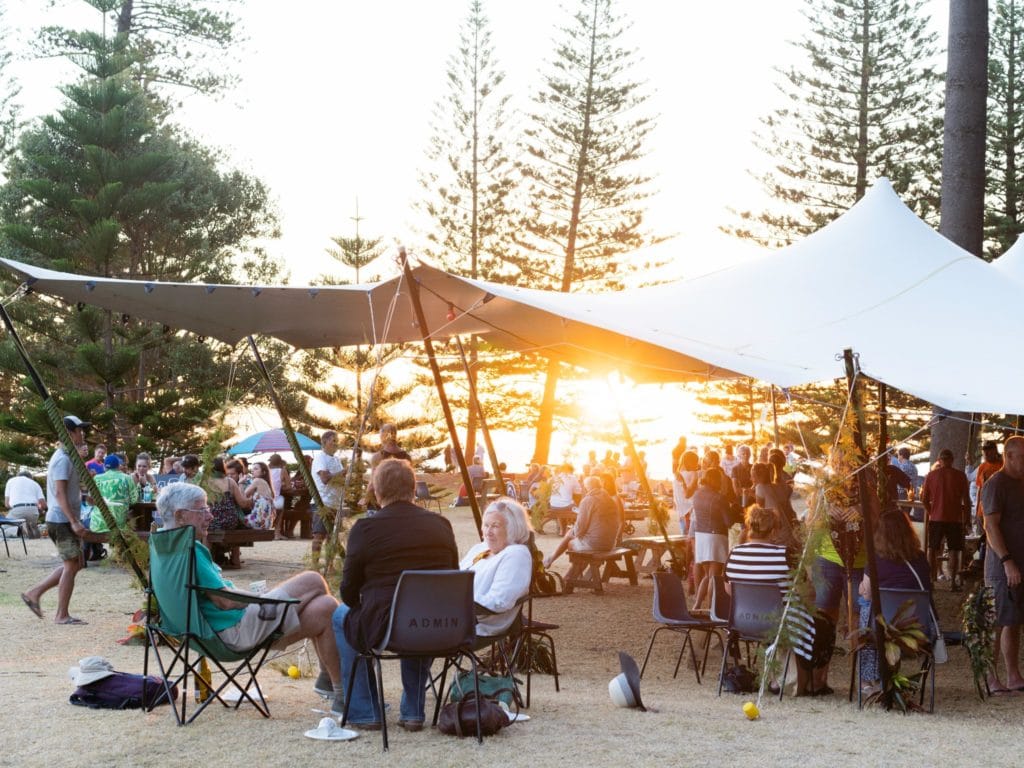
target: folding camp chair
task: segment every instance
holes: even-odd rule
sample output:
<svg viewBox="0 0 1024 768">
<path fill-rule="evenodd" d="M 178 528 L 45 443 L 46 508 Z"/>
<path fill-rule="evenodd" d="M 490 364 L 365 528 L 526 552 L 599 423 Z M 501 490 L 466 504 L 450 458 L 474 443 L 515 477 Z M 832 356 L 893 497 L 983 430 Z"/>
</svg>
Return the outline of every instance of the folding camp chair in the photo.
<svg viewBox="0 0 1024 768">
<path fill-rule="evenodd" d="M 25 541 L 24 528 L 24 520 L 0 517 L 0 536 L 2 536 L 7 556 L 10 557 L 7 532 L 8 528 L 14 528 L 13 532 L 22 542 L 25 554 L 27 554 L 27 546 Z"/>
<path fill-rule="evenodd" d="M 377 700 L 384 751 L 388 751 L 388 743 L 381 661 L 411 658 L 444 658 L 444 663 L 439 677 L 433 722 L 436 726 L 441 703 L 446 693 L 445 684 L 449 670 L 453 667 L 460 671 L 462 659 L 468 659 L 472 669 L 475 693 L 479 695 L 476 658 L 472 651 L 475 640 L 475 616 L 473 596 L 473 572 L 454 570 L 407 570 L 400 575 L 395 591 L 385 635 L 376 648 L 357 653 L 348 672 L 347 690 L 351 691 L 359 662 L 366 664 L 371 672 L 369 683 L 377 685 Z M 347 724 L 351 696 L 347 696 L 341 725 Z M 478 717 L 476 738 L 482 742 Z"/>
<path fill-rule="evenodd" d="M 691 631 L 705 632 L 705 662 L 711 633 L 715 634 L 724 648 L 720 633 L 723 626 L 709 618 L 696 618 L 688 610 L 682 581 L 675 573 L 658 571 L 653 573 L 654 578 L 654 591 L 652 611 L 654 620 L 659 624 L 652 634 L 640 673 L 642 679 L 656 638 L 660 631 L 668 630 L 682 634 L 684 638 L 676 663 L 673 678 L 677 677 L 680 664 L 687 647 L 689 646 L 697 683 L 701 683 L 702 666 L 698 664 Z"/>
<path fill-rule="evenodd" d="M 171 688 L 181 684 L 180 714 L 175 706 L 171 706 L 179 725 L 189 724 L 215 699 L 225 706 L 231 705 L 221 695 L 230 684 L 240 691 L 239 699 L 232 704 L 237 709 L 243 701 L 249 701 L 265 718 L 270 716 L 256 677 L 273 643 L 282 636 L 281 629 L 290 606 L 300 601 L 292 599 L 282 600 L 201 587 L 195 584 L 196 557 L 195 550 L 195 530 L 191 525 L 164 531 L 151 533 L 149 537 L 150 572 L 147 593 L 147 642 L 143 672 L 148 675 L 150 649 L 152 648 L 168 699 L 172 699 Z M 278 607 L 277 629 L 261 643 L 244 651 L 228 648 L 213 630 L 200 610 L 199 598 L 210 595 L 219 596 L 239 602 Z M 186 711 L 188 697 L 185 691 L 190 674 L 197 690 L 208 688 L 209 694 L 190 717 Z M 205 657 L 226 677 L 216 688 L 201 673 L 200 667 Z M 169 648 L 162 655 L 159 649 L 161 642 Z"/>
<path fill-rule="evenodd" d="M 739 657 L 739 642 L 747 642 L 748 654 L 748 664 L 750 664 L 750 644 L 773 643 L 783 609 L 783 597 L 778 584 L 731 581 L 732 592 L 728 633 L 720 671 L 718 694 L 721 695 L 727 661 L 732 650 Z M 791 655 L 788 650 L 779 687 L 779 698 L 782 698 Z"/>
</svg>

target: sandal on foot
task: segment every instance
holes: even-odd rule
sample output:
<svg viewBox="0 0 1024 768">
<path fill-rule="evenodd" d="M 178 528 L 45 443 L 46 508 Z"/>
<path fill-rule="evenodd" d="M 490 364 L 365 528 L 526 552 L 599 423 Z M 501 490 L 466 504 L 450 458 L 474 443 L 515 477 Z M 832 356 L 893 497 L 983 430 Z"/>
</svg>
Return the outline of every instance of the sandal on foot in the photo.
<svg viewBox="0 0 1024 768">
<path fill-rule="evenodd" d="M 30 599 L 25 594 L 21 594 L 20 596 L 24 603 L 40 620 L 43 616 L 40 606 L 38 602 Z"/>
<path fill-rule="evenodd" d="M 67 619 L 59 621 L 55 621 L 56 624 L 65 625 L 87 625 L 88 622 L 79 618 L 75 617 L 68 617 Z"/>
</svg>

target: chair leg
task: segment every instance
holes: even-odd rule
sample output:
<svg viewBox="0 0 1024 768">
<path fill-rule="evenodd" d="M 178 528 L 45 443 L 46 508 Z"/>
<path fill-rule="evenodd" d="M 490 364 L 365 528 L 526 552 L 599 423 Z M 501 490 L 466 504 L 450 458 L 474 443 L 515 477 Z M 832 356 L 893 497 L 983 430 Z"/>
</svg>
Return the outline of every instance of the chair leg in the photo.
<svg viewBox="0 0 1024 768">
<path fill-rule="evenodd" d="M 389 751 L 388 735 L 385 708 L 383 678 L 380 658 L 376 656 L 373 657 L 378 697 L 378 714 L 380 719 L 383 747 L 384 752 Z"/>
<path fill-rule="evenodd" d="M 6 526 L 0 525 L 0 536 L 2 536 L 8 559 L 10 556 L 9 548 L 5 530 Z"/>
<path fill-rule="evenodd" d="M 786 659 L 784 663 L 783 673 L 779 685 L 780 690 L 779 693 L 779 701 L 781 702 L 783 699 L 790 661 L 792 658 L 792 651 L 787 651 Z"/>
<path fill-rule="evenodd" d="M 656 638 L 659 632 L 667 627 L 659 626 L 653 631 L 649 644 L 640 672 L 640 678 L 642 679 Z"/>
<path fill-rule="evenodd" d="M 724 680 L 724 674 L 726 667 L 726 663 L 729 655 L 729 651 L 732 646 L 733 637 L 731 632 L 729 632 L 726 638 L 725 645 L 723 649 L 720 670 L 718 688 L 718 695 L 720 696 L 722 691 Z"/>
</svg>

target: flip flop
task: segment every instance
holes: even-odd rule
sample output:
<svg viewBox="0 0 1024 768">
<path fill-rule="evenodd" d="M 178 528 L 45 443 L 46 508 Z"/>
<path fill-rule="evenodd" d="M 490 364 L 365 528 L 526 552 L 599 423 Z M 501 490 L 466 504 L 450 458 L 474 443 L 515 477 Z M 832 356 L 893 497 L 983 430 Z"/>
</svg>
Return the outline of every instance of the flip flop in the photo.
<svg viewBox="0 0 1024 768">
<path fill-rule="evenodd" d="M 21 598 L 26 606 L 40 619 L 44 617 L 38 602 L 30 599 L 25 594 L 21 594 Z"/>
<path fill-rule="evenodd" d="M 79 618 L 75 617 L 69 617 L 65 620 L 55 622 L 56 624 L 65 625 L 87 625 L 88 622 Z"/>
</svg>

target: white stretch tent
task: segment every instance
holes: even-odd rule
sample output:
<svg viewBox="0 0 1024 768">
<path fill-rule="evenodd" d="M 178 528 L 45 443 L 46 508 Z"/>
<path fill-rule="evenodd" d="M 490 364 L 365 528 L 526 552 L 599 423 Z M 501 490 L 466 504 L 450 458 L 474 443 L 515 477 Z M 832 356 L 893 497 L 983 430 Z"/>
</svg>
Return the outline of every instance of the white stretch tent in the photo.
<svg viewBox="0 0 1024 768">
<path fill-rule="evenodd" d="M 1024 284 L 1024 237 L 1021 237 L 1005 252 L 999 257 L 991 262 L 991 266 L 1002 275 L 1018 282 Z"/>
<path fill-rule="evenodd" d="M 704 276 L 648 288 L 593 295 L 537 291 L 459 278 L 421 264 L 414 271 L 433 336 L 480 332 L 502 346 L 554 356 L 595 369 L 618 369 L 637 380 L 701 380 L 743 374 L 785 387 L 843 376 L 839 355 L 847 346 L 859 354 L 863 373 L 953 411 L 1024 412 L 1018 383 L 1024 380 L 1024 358 L 1011 352 L 1024 336 L 1024 324 L 1010 315 L 993 323 L 993 311 L 1014 306 L 1020 288 L 980 260 L 944 239 L 903 205 L 887 181 L 881 180 L 846 214 L 800 243 Z M 421 334 L 414 322 L 402 277 L 374 285 L 343 287 L 269 287 L 184 285 L 82 277 L 4 260 L 5 266 L 27 279 L 33 290 L 124 312 L 233 343 L 248 334 L 270 334 L 299 347 L 419 340 Z"/>
</svg>

